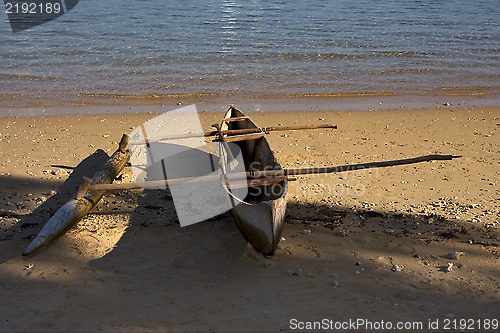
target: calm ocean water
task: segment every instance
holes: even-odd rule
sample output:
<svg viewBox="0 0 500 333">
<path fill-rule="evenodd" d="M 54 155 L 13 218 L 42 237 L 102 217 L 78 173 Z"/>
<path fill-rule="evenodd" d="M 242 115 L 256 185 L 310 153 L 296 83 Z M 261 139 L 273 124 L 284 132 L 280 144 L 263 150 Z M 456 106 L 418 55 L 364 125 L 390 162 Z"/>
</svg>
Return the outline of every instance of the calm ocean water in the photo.
<svg viewBox="0 0 500 333">
<path fill-rule="evenodd" d="M 5 12 L 0 27 L 0 106 L 77 103 L 94 94 L 103 98 L 107 95 L 134 95 L 138 97 L 178 94 L 217 94 L 222 96 L 261 97 L 282 97 L 315 94 L 325 95 L 371 93 L 427 94 L 435 88 L 460 87 L 473 87 L 486 92 L 500 90 L 500 7 L 497 0 L 413 0 L 263 1 L 235 1 L 81 0 L 74 9 L 60 18 L 26 31 L 12 34 Z"/>
</svg>

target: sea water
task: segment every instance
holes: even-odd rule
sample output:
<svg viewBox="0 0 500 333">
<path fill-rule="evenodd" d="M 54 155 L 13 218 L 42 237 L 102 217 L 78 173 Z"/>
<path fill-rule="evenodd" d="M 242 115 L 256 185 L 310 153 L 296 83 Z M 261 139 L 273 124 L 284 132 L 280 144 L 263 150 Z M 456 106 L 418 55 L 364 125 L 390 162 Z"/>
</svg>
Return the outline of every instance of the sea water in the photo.
<svg viewBox="0 0 500 333">
<path fill-rule="evenodd" d="M 149 100 L 157 97 L 208 96 L 230 96 L 234 98 L 289 98 L 408 94 L 416 96 L 449 91 L 498 96 L 500 85 L 500 8 L 498 0 L 339 0 L 335 1 L 305 0 L 238 1 L 82 0 L 71 11 L 57 19 L 31 29 L 15 33 L 11 31 L 5 11 L 0 27 L 0 107 L 75 104 L 93 99 L 126 98 Z"/>
</svg>

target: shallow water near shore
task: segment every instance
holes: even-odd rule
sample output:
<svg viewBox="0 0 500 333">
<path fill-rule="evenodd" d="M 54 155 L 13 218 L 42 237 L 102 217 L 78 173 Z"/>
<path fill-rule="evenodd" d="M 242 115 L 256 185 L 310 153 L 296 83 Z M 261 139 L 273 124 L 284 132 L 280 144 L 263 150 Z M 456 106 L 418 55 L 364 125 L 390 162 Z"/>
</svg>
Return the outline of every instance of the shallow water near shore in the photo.
<svg viewBox="0 0 500 333">
<path fill-rule="evenodd" d="M 498 105 L 500 81 L 500 26 L 497 19 L 500 13 L 496 1 L 394 1 L 374 2 L 365 0 L 356 2 L 288 1 L 245 2 L 241 1 L 171 2 L 142 1 L 134 2 L 89 0 L 80 2 L 71 12 L 53 21 L 23 32 L 13 34 L 7 21 L 0 23 L 1 48 L 0 53 L 0 107 L 25 107 L 92 104 L 157 104 L 185 102 L 191 98 L 201 102 L 216 100 L 223 102 L 256 99 L 277 99 L 281 103 L 295 104 L 297 100 L 315 96 L 329 99 L 332 105 L 341 104 L 352 96 L 371 98 L 375 96 L 445 97 L 473 96 L 476 104 Z M 416 107 L 403 99 L 399 104 L 405 107 Z M 365 109 L 377 108 L 377 104 L 371 102 Z"/>
</svg>

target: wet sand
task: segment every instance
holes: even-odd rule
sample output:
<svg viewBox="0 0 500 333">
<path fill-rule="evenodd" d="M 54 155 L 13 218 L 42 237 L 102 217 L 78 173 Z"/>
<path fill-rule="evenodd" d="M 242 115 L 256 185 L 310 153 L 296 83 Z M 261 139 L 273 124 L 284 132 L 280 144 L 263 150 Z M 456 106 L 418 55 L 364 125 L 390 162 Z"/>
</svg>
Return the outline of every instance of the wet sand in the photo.
<svg viewBox="0 0 500 333">
<path fill-rule="evenodd" d="M 155 331 L 294 331 L 289 320 L 308 321 L 332 320 L 336 324 L 364 318 L 373 322 L 422 322 L 421 331 L 429 331 L 429 321 L 439 321 L 441 331 L 448 320 L 475 319 L 474 329 L 486 319 L 497 319 L 500 302 L 500 231 L 500 165 L 500 108 L 457 109 L 452 106 L 437 109 L 386 111 L 341 112 L 337 111 L 272 113 L 254 112 L 249 114 L 260 126 L 333 123 L 338 125 L 338 130 L 317 130 L 269 133 L 268 140 L 284 168 L 313 167 L 398 159 L 436 153 L 462 155 L 460 159 L 332 175 L 302 176 L 290 184 L 289 205 L 282 241 L 274 258 L 263 258 L 249 248 L 228 213 L 185 228 L 179 227 L 173 205 L 161 190 L 119 191 L 107 194 L 91 213 L 60 239 L 33 255 L 22 257 L 21 253 L 47 220 L 74 192 L 82 176 L 91 174 L 116 148 L 121 137 L 155 114 L 121 114 L 3 118 L 0 127 L 1 176 L 0 209 L 6 216 L 0 217 L 0 270 L 1 292 L 0 331 Z M 223 117 L 221 112 L 203 112 L 202 123 L 208 128 Z M 457 260 L 449 253 L 461 253 Z"/>
</svg>

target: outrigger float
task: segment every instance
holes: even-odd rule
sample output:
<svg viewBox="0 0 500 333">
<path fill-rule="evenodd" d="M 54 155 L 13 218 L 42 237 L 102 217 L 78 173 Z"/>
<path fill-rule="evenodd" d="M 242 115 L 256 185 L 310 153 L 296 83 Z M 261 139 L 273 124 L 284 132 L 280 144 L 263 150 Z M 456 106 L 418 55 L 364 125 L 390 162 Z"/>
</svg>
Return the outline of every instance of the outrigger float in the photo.
<svg viewBox="0 0 500 333">
<path fill-rule="evenodd" d="M 220 124 L 214 124 L 215 130 L 203 134 L 208 139 L 215 136 L 220 145 L 222 177 L 216 176 L 200 177 L 208 180 L 221 179 L 232 204 L 230 212 L 243 235 L 254 248 L 265 256 L 272 256 L 277 249 L 284 223 L 287 204 L 288 183 L 293 175 L 323 174 L 411 164 L 436 160 L 450 160 L 461 157 L 452 155 L 428 155 L 406 159 L 348 165 L 315 168 L 283 169 L 277 160 L 266 138 L 266 133 L 274 131 L 299 130 L 325 128 L 336 129 L 337 125 L 330 125 L 259 127 L 247 116 L 237 109 L 231 106 Z M 47 222 L 22 255 L 29 255 L 63 234 L 89 213 L 106 192 L 110 190 L 126 190 L 148 188 L 160 185 L 165 186 L 201 180 L 199 176 L 131 183 L 112 184 L 113 180 L 120 174 L 130 159 L 130 153 L 128 149 L 128 136 L 124 134 L 117 150 L 92 179 L 85 178 L 80 186 L 75 198 L 63 205 Z M 234 161 L 235 147 L 227 143 L 235 143 L 242 154 L 246 172 L 232 173 L 226 168 Z M 242 199 L 234 195 L 233 190 L 227 181 L 228 177 L 238 180 L 248 189 L 248 194 Z M 189 137 L 193 134 L 186 134 L 174 137 L 164 137 L 166 139 Z"/>
</svg>

